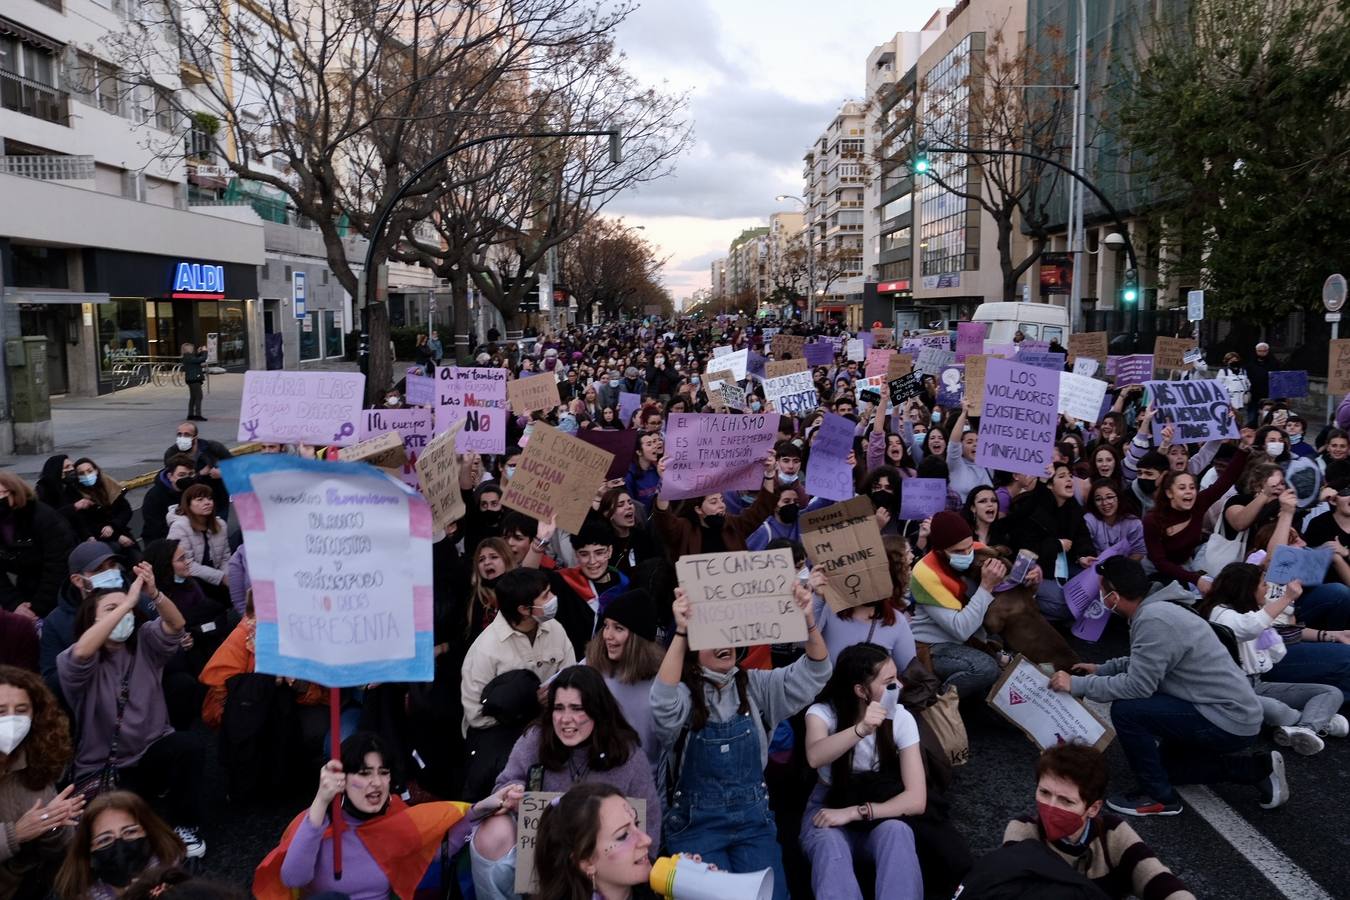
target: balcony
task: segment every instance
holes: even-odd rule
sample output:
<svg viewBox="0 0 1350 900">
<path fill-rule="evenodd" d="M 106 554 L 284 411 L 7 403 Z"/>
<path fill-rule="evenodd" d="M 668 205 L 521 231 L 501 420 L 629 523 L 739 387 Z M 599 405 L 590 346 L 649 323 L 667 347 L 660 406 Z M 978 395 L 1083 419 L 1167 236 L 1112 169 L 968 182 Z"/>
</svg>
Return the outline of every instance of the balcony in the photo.
<svg viewBox="0 0 1350 900">
<path fill-rule="evenodd" d="M 0 69 L 0 107 L 46 121 L 65 126 L 69 124 L 69 93 Z"/>
<path fill-rule="evenodd" d="M 66 155 L 12 155 L 0 157 L 0 173 L 34 179 L 56 181 L 93 181 L 95 177 L 95 164 L 93 155 L 78 156 Z"/>
</svg>

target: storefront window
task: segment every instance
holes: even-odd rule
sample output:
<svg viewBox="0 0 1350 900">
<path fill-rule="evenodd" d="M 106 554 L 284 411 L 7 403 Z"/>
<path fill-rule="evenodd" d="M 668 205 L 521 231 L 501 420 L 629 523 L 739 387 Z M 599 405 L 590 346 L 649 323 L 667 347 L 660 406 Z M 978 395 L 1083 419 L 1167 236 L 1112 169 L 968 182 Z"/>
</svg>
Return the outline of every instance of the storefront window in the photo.
<svg viewBox="0 0 1350 900">
<path fill-rule="evenodd" d="M 247 339 L 244 303 L 240 301 L 225 301 L 220 303 L 218 350 L 219 364 L 226 367 L 239 367 L 247 365 Z"/>
<path fill-rule="evenodd" d="M 342 358 L 344 350 L 344 336 L 341 326 L 340 315 L 338 311 L 328 310 L 323 312 L 323 321 L 326 358 Z"/>
<path fill-rule="evenodd" d="M 300 330 L 299 338 L 300 350 L 300 357 L 302 361 L 312 361 L 321 359 L 321 327 L 318 311 L 310 311 L 303 320 L 298 320 L 297 324 Z"/>
<path fill-rule="evenodd" d="M 97 312 L 97 338 L 100 350 L 100 374 L 110 375 L 115 364 L 133 357 L 144 356 L 148 354 L 145 311 L 146 303 L 140 299 L 114 298 L 110 302 L 94 305 Z"/>
</svg>

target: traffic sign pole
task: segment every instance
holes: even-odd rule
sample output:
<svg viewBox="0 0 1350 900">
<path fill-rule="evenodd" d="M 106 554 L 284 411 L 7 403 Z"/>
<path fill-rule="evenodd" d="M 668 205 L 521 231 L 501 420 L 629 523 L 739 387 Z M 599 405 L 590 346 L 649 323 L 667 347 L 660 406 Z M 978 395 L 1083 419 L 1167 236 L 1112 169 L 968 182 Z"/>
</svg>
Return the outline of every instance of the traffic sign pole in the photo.
<svg viewBox="0 0 1350 900">
<path fill-rule="evenodd" d="M 1324 283 L 1322 293 L 1322 300 L 1327 311 L 1325 319 L 1331 326 L 1331 340 L 1337 340 L 1339 336 L 1339 325 L 1341 318 L 1341 310 L 1347 300 L 1347 279 L 1338 273 L 1328 277 Z M 1329 389 L 1330 385 L 1329 379 L 1326 403 L 1326 422 L 1331 425 L 1335 401 Z"/>
</svg>

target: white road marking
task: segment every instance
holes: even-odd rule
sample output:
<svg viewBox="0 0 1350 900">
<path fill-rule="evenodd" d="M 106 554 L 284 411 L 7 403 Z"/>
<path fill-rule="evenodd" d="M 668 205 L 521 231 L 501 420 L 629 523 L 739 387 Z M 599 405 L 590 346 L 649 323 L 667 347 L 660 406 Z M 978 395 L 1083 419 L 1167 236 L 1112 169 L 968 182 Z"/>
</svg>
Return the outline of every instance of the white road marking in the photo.
<svg viewBox="0 0 1350 900">
<path fill-rule="evenodd" d="M 1198 814 L 1248 861 L 1289 900 L 1332 900 L 1332 896 L 1322 889 L 1309 874 L 1295 863 L 1231 807 L 1206 787 L 1191 785 L 1177 788 L 1187 805 Z"/>
</svg>

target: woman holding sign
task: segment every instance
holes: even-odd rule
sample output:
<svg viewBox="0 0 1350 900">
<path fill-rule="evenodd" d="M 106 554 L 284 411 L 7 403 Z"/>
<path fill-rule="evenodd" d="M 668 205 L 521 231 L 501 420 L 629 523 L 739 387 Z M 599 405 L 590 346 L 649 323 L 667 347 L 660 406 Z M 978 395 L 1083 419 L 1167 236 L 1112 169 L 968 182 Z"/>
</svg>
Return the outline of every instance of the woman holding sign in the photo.
<svg viewBox="0 0 1350 900">
<path fill-rule="evenodd" d="M 672 561 L 689 554 L 748 550 L 746 540 L 775 511 L 777 480 L 776 454 L 771 449 L 765 457 L 763 481 L 754 503 L 738 515 L 728 516 L 726 502 L 721 492 L 682 501 L 680 514 L 672 513 L 670 501 L 658 496 L 654 503 L 652 525 Z M 663 456 L 657 464 L 658 473 L 664 481 L 667 457 Z"/>
</svg>

